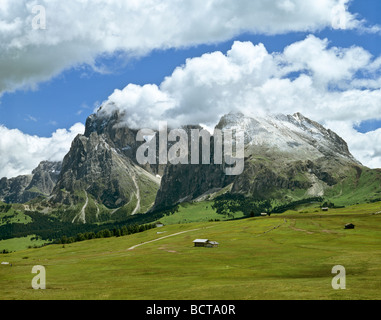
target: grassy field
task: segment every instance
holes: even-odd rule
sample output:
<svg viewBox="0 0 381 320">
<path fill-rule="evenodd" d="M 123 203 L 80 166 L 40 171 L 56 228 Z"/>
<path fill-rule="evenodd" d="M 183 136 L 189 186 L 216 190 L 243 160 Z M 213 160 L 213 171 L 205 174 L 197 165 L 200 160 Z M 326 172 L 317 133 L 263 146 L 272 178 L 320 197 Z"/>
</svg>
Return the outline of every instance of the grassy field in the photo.
<svg viewBox="0 0 381 320">
<path fill-rule="evenodd" d="M 30 223 L 32 219 L 30 217 L 19 211 L 17 211 L 12 208 L 7 212 L 5 214 L 4 212 L 0 212 L 0 226 L 8 223 L 12 224 L 13 223 L 21 223 L 25 224 Z"/>
<path fill-rule="evenodd" d="M 39 247 L 45 244 L 49 243 L 49 241 L 47 241 L 39 239 L 35 239 L 35 236 L 31 235 L 26 237 L 20 238 L 16 238 L 5 240 L 1 240 L 0 243 L 0 252 L 4 250 L 7 250 L 11 252 L 15 251 L 19 251 L 27 249 L 31 247 Z M 1 260 L 1 255 L 0 258 Z"/>
<path fill-rule="evenodd" d="M 381 203 L 376 203 L 329 211 L 324 213 L 312 208 L 266 217 L 229 221 L 174 224 L 141 233 L 118 238 L 98 239 L 66 245 L 55 245 L 0 255 L 0 262 L 7 261 L 13 265 L 0 265 L 0 300 L 19 299 L 75 300 L 80 299 L 178 300 L 213 300 L 217 299 L 248 300 L 280 299 L 285 300 L 301 299 L 305 300 L 314 299 L 344 300 L 351 299 L 381 299 L 381 214 L 374 214 L 381 211 Z M 31 272 L 34 265 L 43 265 L 46 269 L 47 290 L 32 290 L 31 283 L 34 276 Z M 334 275 L 330 272 L 336 264 L 346 267 L 346 290 L 333 290 L 331 284 Z M 193 247 L 192 241 L 197 238 L 206 238 L 220 242 L 220 247 L 211 249 Z M 344 225 L 350 222 L 356 225 L 355 230 L 344 230 Z"/>
<path fill-rule="evenodd" d="M 205 202 L 191 203 L 186 203 L 179 205 L 179 211 L 175 214 L 166 216 L 160 219 L 160 223 L 161 222 L 167 225 L 170 224 L 180 224 L 198 222 L 207 222 L 211 220 L 229 220 L 233 218 L 231 217 L 217 214 L 215 210 L 211 208 L 213 203 L 212 201 L 203 201 Z M 243 217 L 243 213 L 234 213 L 234 218 L 238 218 Z"/>
</svg>

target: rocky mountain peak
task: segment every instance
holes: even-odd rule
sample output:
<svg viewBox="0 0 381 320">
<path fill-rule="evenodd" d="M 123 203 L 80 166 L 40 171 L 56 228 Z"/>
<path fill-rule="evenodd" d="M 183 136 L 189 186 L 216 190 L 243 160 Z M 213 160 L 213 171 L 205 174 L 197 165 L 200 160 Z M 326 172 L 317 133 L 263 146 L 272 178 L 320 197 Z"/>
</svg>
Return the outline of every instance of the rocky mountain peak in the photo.
<svg viewBox="0 0 381 320">
<path fill-rule="evenodd" d="M 241 113 L 229 113 L 221 118 L 215 129 L 222 130 L 226 129 L 237 130 L 243 130 L 245 134 L 245 168 L 243 174 L 233 177 L 226 177 L 221 166 L 176 166 L 168 165 L 156 199 L 156 208 L 171 206 L 180 202 L 194 200 L 201 196 L 230 186 L 231 193 L 241 193 L 259 198 L 277 197 L 295 192 L 305 192 L 306 197 L 313 196 L 322 196 L 326 190 L 337 184 L 343 178 L 354 168 L 361 165 L 351 154 L 345 141 L 332 131 L 298 113 L 291 115 L 267 115 L 247 116 Z"/>
<path fill-rule="evenodd" d="M 30 175 L 24 175 L 9 179 L 5 178 L 0 180 L 0 200 L 9 203 L 25 203 L 39 196 L 49 196 L 58 180 L 62 166 L 62 162 L 57 162 L 43 161 L 34 169 Z"/>
<path fill-rule="evenodd" d="M 241 113 L 231 113 L 222 117 L 216 128 L 221 129 L 232 129 L 243 130 L 245 133 L 245 144 L 249 147 L 263 147 L 275 151 L 279 151 L 295 158 L 305 159 L 307 156 L 311 159 L 316 159 L 329 156 L 334 158 L 338 157 L 357 164 L 360 164 L 353 156 L 350 152 L 347 144 L 344 140 L 331 130 L 325 128 L 320 124 L 306 117 L 300 113 L 296 113 L 292 115 L 275 114 L 252 116 L 246 116 Z"/>
<path fill-rule="evenodd" d="M 97 222 L 102 214 L 114 219 L 114 213 L 121 219 L 127 215 L 147 212 L 150 208 L 157 209 L 169 207 L 181 202 L 190 201 L 228 187 L 231 193 L 241 193 L 259 198 L 283 198 L 291 195 L 320 196 L 327 190 L 331 189 L 355 170 L 361 173 L 361 165 L 351 154 L 345 141 L 332 131 L 299 113 L 288 115 L 279 114 L 273 115 L 260 114 L 253 116 L 232 112 L 222 117 L 215 129 L 243 130 L 245 134 L 244 172 L 236 176 L 225 175 L 224 164 L 214 164 L 213 159 L 215 137 L 211 136 L 211 165 L 139 164 L 136 159 L 136 151 L 143 143 L 136 140 L 138 130 L 131 129 L 125 125 L 126 115 L 111 105 L 88 117 L 84 135 L 79 135 L 73 140 L 71 148 L 62 163 L 42 162 L 30 175 L 0 180 L 0 200 L 15 203 L 24 203 L 41 195 L 48 196 L 51 204 L 62 204 L 74 209 L 66 210 L 64 220 L 68 221 Z M 201 129 L 201 126 L 182 126 L 189 136 L 190 129 Z"/>
</svg>

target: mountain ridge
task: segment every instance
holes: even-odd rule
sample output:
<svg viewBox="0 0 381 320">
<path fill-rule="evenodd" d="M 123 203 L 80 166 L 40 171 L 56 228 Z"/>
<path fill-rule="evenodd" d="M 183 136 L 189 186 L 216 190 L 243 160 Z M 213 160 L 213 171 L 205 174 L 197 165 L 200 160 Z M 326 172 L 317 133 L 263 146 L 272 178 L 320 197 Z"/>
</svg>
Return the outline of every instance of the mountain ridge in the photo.
<svg viewBox="0 0 381 320">
<path fill-rule="evenodd" d="M 298 198 L 297 193 L 301 196 L 324 196 L 325 192 L 343 180 L 352 168 L 363 167 L 353 156 L 349 151 L 347 143 L 334 132 L 311 120 L 298 113 L 291 115 L 273 115 L 259 116 L 255 118 L 246 116 L 241 113 L 231 113 L 222 117 L 215 129 L 243 130 L 245 134 L 245 168 L 243 173 L 235 177 L 221 179 L 222 166 L 197 166 L 191 169 L 190 167 L 168 165 L 158 193 L 155 208 L 169 207 L 184 201 L 190 201 L 214 191 L 223 189 L 232 184 L 231 193 L 239 193 L 264 199 L 269 198 L 280 198 L 284 201 Z M 187 179 L 193 183 L 184 183 Z"/>
<path fill-rule="evenodd" d="M 243 130 L 245 134 L 244 172 L 236 176 L 226 176 L 225 171 L 226 163 L 214 164 L 214 136 L 211 134 L 211 165 L 179 165 L 139 164 L 136 159 L 136 152 L 143 143 L 136 140 L 137 130 L 123 126 L 122 119 L 127 115 L 117 111 L 108 116 L 101 109 L 87 118 L 85 133 L 74 138 L 70 151 L 56 169 L 54 178 L 46 190 L 42 186 L 48 181 L 42 163 L 31 175 L 19 177 L 15 180 L 0 179 L 0 199 L 10 203 L 27 202 L 39 196 L 45 197 L 44 205 L 62 216 L 63 220 L 89 223 L 125 218 L 130 215 L 155 211 L 171 207 L 183 202 L 193 201 L 201 197 L 206 198 L 210 195 L 226 188 L 233 194 L 239 194 L 260 199 L 276 199 L 280 202 L 286 202 L 314 196 L 329 197 L 340 202 L 344 195 L 361 191 L 360 201 L 375 199 L 380 191 L 380 172 L 367 168 L 354 158 L 350 152 L 347 143 L 333 131 L 299 113 L 288 115 L 279 114 L 275 115 L 248 116 L 241 113 L 231 113 L 223 116 L 214 130 Z M 181 128 L 188 132 L 201 126 L 184 126 Z M 10 189 L 14 190 L 12 197 L 3 195 Z M 34 185 L 39 192 L 31 193 Z M 23 195 L 23 191 L 28 192 L 29 198 Z M 169 141 L 168 146 L 174 145 Z M 13 183 L 13 189 L 9 186 Z"/>
<path fill-rule="evenodd" d="M 62 162 L 58 162 L 42 161 L 32 172 L 30 175 L 24 175 L 8 179 L 4 177 L 0 181 L 0 200 L 9 203 L 25 203 L 39 196 L 49 196 L 51 193 L 58 179 L 62 166 Z"/>
</svg>

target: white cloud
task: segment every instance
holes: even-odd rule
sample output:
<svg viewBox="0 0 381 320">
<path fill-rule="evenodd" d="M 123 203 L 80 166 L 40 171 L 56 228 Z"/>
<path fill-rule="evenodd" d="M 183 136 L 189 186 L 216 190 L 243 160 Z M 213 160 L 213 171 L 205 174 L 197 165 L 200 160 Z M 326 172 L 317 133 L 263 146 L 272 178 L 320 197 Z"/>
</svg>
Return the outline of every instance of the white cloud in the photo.
<svg viewBox="0 0 381 320">
<path fill-rule="evenodd" d="M 381 168 L 381 128 L 376 130 L 365 133 L 361 133 L 354 129 L 353 125 L 349 123 L 345 122 L 329 121 L 326 125 L 332 130 L 339 132 L 344 140 L 348 141 L 352 152 L 360 162 L 366 165 L 371 168 Z"/>
<path fill-rule="evenodd" d="M 296 71 L 303 70 L 310 70 L 315 81 L 324 85 L 331 82 L 336 83 L 337 81 L 350 80 L 357 71 L 365 68 L 370 64 L 371 54 L 360 47 L 352 47 L 347 49 L 332 47 L 334 48 L 327 49 L 329 43 L 327 39 L 323 40 L 317 38 L 313 36 L 309 36 L 306 40 L 295 43 L 286 48 L 284 52 L 284 61 L 292 66 Z"/>
<path fill-rule="evenodd" d="M 60 129 L 53 133 L 51 137 L 45 138 L 25 134 L 16 129 L 11 130 L 3 126 L 0 126 L 0 155 L 0 177 L 6 177 L 11 178 L 19 175 L 30 174 L 35 167 L 42 161 L 46 160 L 55 161 L 62 161 L 64 157 L 69 150 L 73 139 L 79 134 L 83 134 L 85 129 L 83 124 L 77 123 L 68 130 L 64 129 Z"/>
<path fill-rule="evenodd" d="M 226 40 L 245 31 L 260 34 L 282 34 L 293 31 L 311 32 L 327 28 L 358 29 L 370 32 L 379 32 L 378 25 L 367 29 L 348 9 L 349 0 L 191 0 L 187 1 L 169 0 L 99 0 L 95 1 L 79 0 L 0 0 L 0 94 L 23 87 L 34 88 L 42 81 L 46 81 L 68 68 L 86 63 L 99 72 L 105 71 L 95 63 L 98 57 L 121 52 L 129 57 L 145 55 L 156 49 L 177 48 Z M 381 58 L 375 59 L 361 47 L 343 48 L 330 48 L 327 41 L 311 36 L 305 40 L 291 45 L 280 54 L 270 54 L 262 44 L 254 45 L 248 42 L 236 42 L 228 53 L 214 52 L 187 61 L 186 65 L 178 68 L 159 85 L 138 86 L 131 84 L 122 90 L 116 90 L 108 100 L 116 104 L 103 107 L 103 112 L 108 112 L 110 108 L 120 107 L 127 112 L 126 124 L 132 127 L 154 126 L 158 119 L 170 120 L 174 126 L 191 123 L 202 123 L 210 127 L 225 113 L 236 110 L 254 114 L 263 110 L 273 112 L 291 113 L 299 111 L 319 122 L 334 121 L 351 126 L 355 122 L 371 119 L 381 114 L 380 70 Z M 83 130 L 83 125 L 77 125 L 69 130 L 57 130 L 50 139 L 26 135 L 19 131 L 0 127 L 0 175 L 12 176 L 29 172 L 42 160 L 61 160 L 75 135 Z M 364 159 L 366 164 L 381 166 L 381 160 L 372 140 L 380 137 L 370 133 L 362 136 L 342 125 L 337 125 L 337 131 L 346 137 L 354 154 Z M 46 30 L 32 30 L 33 15 L 32 10 L 35 5 L 43 5 L 46 9 Z M 372 77 L 357 78 L 359 72 L 370 73 Z"/>
<path fill-rule="evenodd" d="M 360 23 L 353 14 L 348 11 L 348 0 L 217 0 L 191 0 L 187 1 L 169 0 L 99 0 L 95 1 L 61 0 L 2 0 L 0 4 L 0 93 L 24 87 L 34 88 L 39 82 L 48 80 L 63 70 L 79 64 L 88 64 L 98 71 L 103 70 L 95 65 L 98 56 L 123 52 L 130 56 L 140 56 L 157 49 L 177 48 L 205 43 L 210 43 L 227 40 L 243 32 L 266 34 L 281 34 L 294 31 L 304 31 L 311 32 L 327 28 L 352 29 L 358 27 Z M 33 9 L 37 4 L 46 8 L 46 30 L 36 30 L 31 27 L 34 19 Z"/>
<path fill-rule="evenodd" d="M 116 90 L 104 104 L 101 113 L 107 113 L 117 107 L 126 113 L 124 124 L 132 128 L 152 127 L 156 128 L 159 120 L 166 120 L 173 128 L 186 124 L 197 124 L 202 123 L 209 127 L 215 125 L 221 116 L 232 111 L 239 111 L 254 116 L 260 112 L 281 113 L 290 114 L 300 112 L 314 120 L 326 124 L 334 122 L 333 130 L 346 139 L 353 154 L 368 166 L 381 167 L 381 157 L 375 146 L 375 138 L 380 138 L 379 133 L 360 134 L 356 131 L 347 129 L 362 121 L 381 117 L 381 89 L 368 82 L 368 78 L 359 76 L 372 70 L 373 76 L 380 73 L 379 58 L 372 57 L 370 53 L 359 47 L 342 48 L 330 47 L 328 41 L 311 35 L 304 40 L 290 45 L 282 53 L 269 53 L 263 44 L 254 45 L 250 42 L 236 42 L 226 54 L 215 52 L 187 60 L 185 65 L 178 68 L 158 86 L 154 85 L 139 86 L 131 84 L 122 90 Z M 372 86 L 359 88 L 358 82 L 362 80 Z"/>
</svg>

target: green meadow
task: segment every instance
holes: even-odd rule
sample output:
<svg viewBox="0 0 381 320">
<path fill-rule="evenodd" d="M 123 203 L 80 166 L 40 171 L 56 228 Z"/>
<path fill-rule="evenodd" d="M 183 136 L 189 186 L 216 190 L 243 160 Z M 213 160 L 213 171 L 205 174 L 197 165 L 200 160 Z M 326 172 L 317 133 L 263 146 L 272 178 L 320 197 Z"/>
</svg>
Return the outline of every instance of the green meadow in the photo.
<svg viewBox="0 0 381 320">
<path fill-rule="evenodd" d="M 37 237 L 33 235 L 25 237 L 19 238 L 14 238 L 0 241 L 0 253 L 2 250 L 6 250 L 10 252 L 19 251 L 27 249 L 27 248 L 40 247 L 45 244 L 49 243 L 49 241 L 42 240 L 38 237 Z M 0 258 L 1 260 L 1 255 Z"/>
<path fill-rule="evenodd" d="M 196 222 L 207 222 L 213 220 L 229 220 L 233 218 L 239 218 L 243 217 L 243 213 L 239 212 L 235 213 L 234 216 L 221 215 L 217 213 L 212 207 L 213 203 L 212 201 L 207 201 L 203 202 L 187 203 L 180 204 L 177 214 L 169 214 L 159 220 L 166 225 L 169 224 L 180 224 Z"/>
<path fill-rule="evenodd" d="M 381 299 L 381 213 L 381 202 L 321 212 L 314 206 L 269 217 L 259 217 L 226 221 L 209 221 L 167 224 L 163 227 L 128 236 L 92 240 L 63 245 L 50 245 L 41 248 L 24 250 L 0 255 L 0 262 L 9 262 L 13 265 L 0 265 L 0 299 L 57 300 L 103 300 L 107 299 L 120 300 L 268 300 L 338 300 Z M 46 269 L 46 290 L 32 290 L 31 282 L 34 276 L 31 272 L 34 265 L 43 265 Z M 331 283 L 334 276 L 332 269 L 336 264 L 346 268 L 346 290 L 334 290 Z M 208 239 L 220 242 L 219 248 L 194 248 L 192 241 L 198 238 Z M 186 210 L 205 210 L 211 220 L 206 203 L 181 207 L 179 219 L 187 219 Z M 346 223 L 355 223 L 355 230 L 344 230 Z"/>
</svg>

